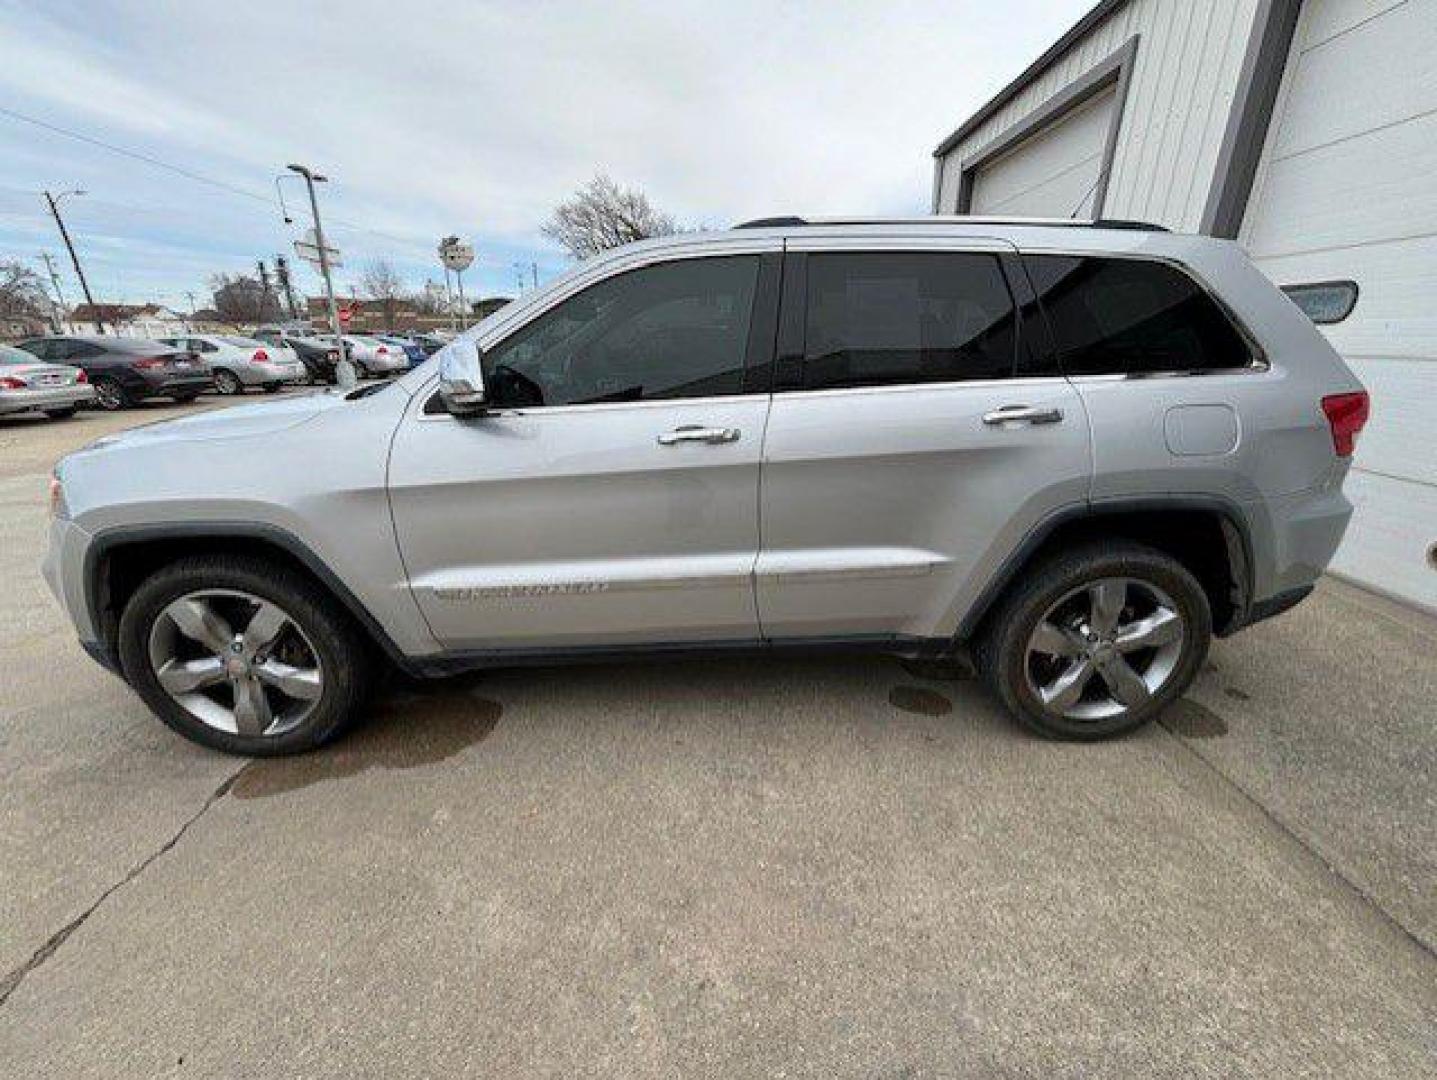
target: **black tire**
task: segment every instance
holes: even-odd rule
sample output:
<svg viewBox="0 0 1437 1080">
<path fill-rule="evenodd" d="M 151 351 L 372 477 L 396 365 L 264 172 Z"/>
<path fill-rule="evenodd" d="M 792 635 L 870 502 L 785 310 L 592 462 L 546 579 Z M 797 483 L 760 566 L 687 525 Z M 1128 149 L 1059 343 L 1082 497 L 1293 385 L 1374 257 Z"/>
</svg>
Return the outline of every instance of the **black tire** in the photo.
<svg viewBox="0 0 1437 1080">
<path fill-rule="evenodd" d="M 212 375 L 216 391 L 221 395 L 230 396 L 238 395 L 244 393 L 244 386 L 236 374 L 227 369 L 219 368 L 214 370 Z"/>
<path fill-rule="evenodd" d="M 69 406 L 67 407 L 57 408 L 44 410 L 46 416 L 52 419 L 67 419 L 76 415 L 77 410 L 77 406 Z"/>
<path fill-rule="evenodd" d="M 280 390 L 282 384 L 275 382 L 263 384 L 264 393 L 273 394 Z"/>
<path fill-rule="evenodd" d="M 102 376 L 94 380 L 96 394 L 95 403 L 97 407 L 105 411 L 116 411 L 129 407 L 135 403 L 132 396 L 118 380 L 111 376 Z"/>
<path fill-rule="evenodd" d="M 126 680 L 157 716 L 172 729 L 196 743 L 231 754 L 260 757 L 287 755 L 308 751 L 329 742 L 361 716 L 375 665 L 367 640 L 348 615 L 328 593 L 295 571 L 266 559 L 247 556 L 218 554 L 186 557 L 171 563 L 142 582 L 126 604 L 118 626 L 119 655 Z M 275 736 L 247 736 L 218 730 L 191 714 L 161 687 L 149 660 L 149 632 L 168 604 L 188 593 L 208 589 L 238 590 L 278 605 L 313 645 L 324 675 L 323 688 L 315 706 L 299 727 Z"/>
<path fill-rule="evenodd" d="M 1084 544 L 1049 558 L 1027 571 L 993 611 L 975 645 L 975 659 L 980 673 L 1006 707 L 1025 726 L 1046 737 L 1074 740 L 1095 740 L 1121 735 L 1148 723 L 1185 692 L 1204 663 L 1211 641 L 1211 611 L 1205 592 L 1191 573 L 1177 560 L 1157 550 L 1125 540 Z M 1099 719 L 1074 719 L 1045 707 L 1029 679 L 1029 641 L 1038 623 L 1051 608 L 1076 589 L 1105 578 L 1126 578 L 1161 590 L 1174 602 L 1184 630 L 1175 665 L 1158 690 L 1140 705 L 1129 707 L 1120 715 Z"/>
</svg>

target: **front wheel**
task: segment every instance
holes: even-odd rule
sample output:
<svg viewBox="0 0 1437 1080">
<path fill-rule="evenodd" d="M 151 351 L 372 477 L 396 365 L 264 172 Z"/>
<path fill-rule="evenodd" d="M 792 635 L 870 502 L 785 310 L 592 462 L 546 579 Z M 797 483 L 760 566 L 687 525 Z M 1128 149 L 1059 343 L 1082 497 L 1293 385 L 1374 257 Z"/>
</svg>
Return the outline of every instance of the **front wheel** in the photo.
<svg viewBox="0 0 1437 1080">
<path fill-rule="evenodd" d="M 190 740 L 231 754 L 274 756 L 310 750 L 330 740 L 359 716 L 368 686 L 368 648 L 359 631 L 328 594 L 300 574 L 267 560 L 238 556 L 217 555 L 182 558 L 144 580 L 126 605 L 119 624 L 119 652 L 124 673 L 131 686 L 163 722 Z"/>
<path fill-rule="evenodd" d="M 1126 540 L 1082 546 L 1046 561 L 1003 601 L 976 648 L 979 669 L 1008 709 L 1027 726 L 1049 737 L 1088 740 L 1123 734 L 1151 720 L 1188 688 L 1207 654 L 1211 638 L 1211 613 L 1205 592 L 1190 572 L 1176 559 L 1156 550 Z"/>
<path fill-rule="evenodd" d="M 213 374 L 214 385 L 218 393 L 228 396 L 237 395 L 243 393 L 243 384 L 236 374 L 226 369 L 216 369 Z"/>
</svg>

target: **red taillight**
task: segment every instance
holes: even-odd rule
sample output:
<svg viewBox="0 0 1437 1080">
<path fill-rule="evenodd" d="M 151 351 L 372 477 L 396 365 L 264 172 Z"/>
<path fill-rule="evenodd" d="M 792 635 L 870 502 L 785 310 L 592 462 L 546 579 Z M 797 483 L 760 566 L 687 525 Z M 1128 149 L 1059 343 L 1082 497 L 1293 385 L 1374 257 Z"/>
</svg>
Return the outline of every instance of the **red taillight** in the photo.
<svg viewBox="0 0 1437 1080">
<path fill-rule="evenodd" d="M 149 357 L 134 361 L 133 367 L 144 370 L 151 370 L 161 368 L 165 366 L 166 362 L 165 358 L 155 357 Z"/>
<path fill-rule="evenodd" d="M 1353 455 L 1357 438 L 1370 417 L 1370 399 L 1366 390 L 1323 397 L 1321 406 L 1330 426 L 1335 451 L 1341 458 Z"/>
<path fill-rule="evenodd" d="M 384 346 L 379 346 L 377 349 L 377 355 L 388 355 L 388 349 Z"/>
<path fill-rule="evenodd" d="M 262 349 L 257 349 L 252 356 L 252 360 L 258 362 L 268 362 L 269 358 L 268 353 Z"/>
<path fill-rule="evenodd" d="M 0 377 L 0 388 L 7 389 L 23 389 L 27 384 L 23 381 L 17 378 L 11 377 Z"/>
<path fill-rule="evenodd" d="M 75 379 L 75 383 L 83 384 L 88 383 L 88 379 L 86 373 L 83 369 L 78 369 Z"/>
</svg>

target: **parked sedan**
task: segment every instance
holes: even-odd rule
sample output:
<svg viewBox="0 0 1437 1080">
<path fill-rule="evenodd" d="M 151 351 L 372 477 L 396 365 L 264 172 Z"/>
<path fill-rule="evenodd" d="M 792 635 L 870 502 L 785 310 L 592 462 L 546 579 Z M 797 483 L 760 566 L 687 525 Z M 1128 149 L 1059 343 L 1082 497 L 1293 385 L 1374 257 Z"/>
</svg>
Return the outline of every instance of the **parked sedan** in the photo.
<svg viewBox="0 0 1437 1080">
<path fill-rule="evenodd" d="M 42 362 L 29 352 L 12 346 L 0 345 L 0 416 L 37 410 L 52 418 L 65 418 L 73 415 L 79 406 L 94 400 L 95 393 L 83 370 L 69 366 Z"/>
<path fill-rule="evenodd" d="M 375 337 L 364 335 L 344 335 L 343 341 L 351 348 L 351 357 L 361 376 L 391 375 L 405 371 L 409 365 L 408 358 L 402 350 Z"/>
<path fill-rule="evenodd" d="M 34 338 L 20 343 L 18 347 L 45 361 L 81 368 L 94 388 L 96 403 L 105 410 L 119 410 L 151 397 L 169 397 L 179 403 L 187 403 L 212 386 L 208 372 L 194 355 L 151 340 L 125 337 L 72 335 Z"/>
<path fill-rule="evenodd" d="M 306 368 L 294 351 L 288 347 L 237 335 L 193 334 L 185 337 L 160 339 L 163 343 L 195 353 L 210 373 L 217 391 L 226 395 L 241 394 L 247 387 L 260 386 L 267 392 L 276 392 L 283 384 L 300 382 L 306 377 Z"/>
<path fill-rule="evenodd" d="M 414 341 L 399 335 L 376 335 L 377 340 L 400 349 L 405 355 L 407 362 L 407 366 L 411 368 L 423 362 L 429 354 L 426 350 Z"/>
<path fill-rule="evenodd" d="M 335 368 L 340 357 L 339 350 L 331 339 L 295 334 L 282 328 L 262 327 L 251 336 L 263 344 L 280 346 L 291 350 L 307 370 L 310 382 L 334 384 L 336 380 Z"/>
</svg>

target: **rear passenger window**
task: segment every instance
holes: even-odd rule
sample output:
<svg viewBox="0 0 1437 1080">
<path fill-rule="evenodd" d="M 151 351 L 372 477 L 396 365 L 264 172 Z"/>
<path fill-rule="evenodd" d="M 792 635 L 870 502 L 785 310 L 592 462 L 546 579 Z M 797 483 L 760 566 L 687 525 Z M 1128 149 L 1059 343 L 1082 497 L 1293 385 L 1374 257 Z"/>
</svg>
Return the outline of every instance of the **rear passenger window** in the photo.
<svg viewBox="0 0 1437 1080">
<path fill-rule="evenodd" d="M 1066 375 L 1177 373 L 1246 367 L 1253 359 L 1248 345 L 1216 302 L 1186 274 L 1164 263 L 1134 259 L 1035 255 L 1023 259 L 1055 333 Z"/>
<path fill-rule="evenodd" d="M 836 253 L 808 255 L 804 388 L 817 389 L 1004 378 L 1014 375 L 1017 352 L 1016 317 L 1013 302 L 995 255 L 953 253 Z"/>
</svg>

